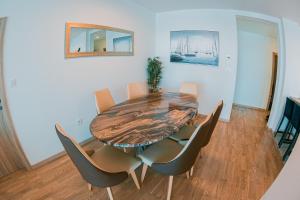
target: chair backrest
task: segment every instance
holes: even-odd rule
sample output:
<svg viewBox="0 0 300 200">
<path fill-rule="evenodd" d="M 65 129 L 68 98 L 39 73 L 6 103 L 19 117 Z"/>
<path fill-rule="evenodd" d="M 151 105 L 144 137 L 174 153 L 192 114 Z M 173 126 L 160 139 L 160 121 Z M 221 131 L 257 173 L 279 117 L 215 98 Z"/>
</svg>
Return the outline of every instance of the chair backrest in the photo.
<svg viewBox="0 0 300 200">
<path fill-rule="evenodd" d="M 89 183 L 95 186 L 102 187 L 109 187 L 118 184 L 127 178 L 128 176 L 127 172 L 114 173 L 110 173 L 103 170 L 95 163 L 93 161 L 85 152 L 81 147 L 74 139 L 67 135 L 67 134 L 59 124 L 55 125 L 56 132 L 67 153 L 76 167 L 79 171 L 82 177 Z"/>
<path fill-rule="evenodd" d="M 137 83 L 130 83 L 127 85 L 127 89 L 128 99 L 133 99 L 145 96 L 149 95 L 148 94 L 148 87 L 146 82 L 139 82 Z"/>
<path fill-rule="evenodd" d="M 179 92 L 182 93 L 193 95 L 196 99 L 198 95 L 198 87 L 196 83 L 191 83 L 185 82 L 181 84 Z"/>
<path fill-rule="evenodd" d="M 293 125 L 294 130 L 295 128 L 297 133 L 298 132 L 300 131 L 300 105 L 295 103 L 294 106 L 292 114 L 291 121 L 290 120 L 292 127 Z"/>
<path fill-rule="evenodd" d="M 153 163 L 151 167 L 163 174 L 170 175 L 176 175 L 181 174 L 191 169 L 191 168 L 194 164 L 200 151 L 203 146 L 203 142 L 204 138 L 209 130 L 212 120 L 212 114 L 205 119 L 206 120 L 199 125 L 198 125 L 194 132 L 190 138 L 187 143 L 181 151 L 175 158 L 170 161 L 166 163 Z"/>
<path fill-rule="evenodd" d="M 96 91 L 95 94 L 95 100 L 97 112 L 99 114 L 106 111 L 110 108 L 115 105 L 115 103 L 111 94 L 108 88 L 105 89 Z"/>
<path fill-rule="evenodd" d="M 295 103 L 293 100 L 288 97 L 287 96 L 286 101 L 284 113 L 284 116 L 288 118 L 290 120 L 292 119 L 293 111 Z"/>
<path fill-rule="evenodd" d="M 218 105 L 213 113 L 213 116 L 211 125 L 206 137 L 204 139 L 204 143 L 203 141 L 204 146 L 203 147 L 207 145 L 208 145 L 209 142 L 213 133 L 220 116 L 223 106 L 223 100 L 219 102 Z"/>
</svg>

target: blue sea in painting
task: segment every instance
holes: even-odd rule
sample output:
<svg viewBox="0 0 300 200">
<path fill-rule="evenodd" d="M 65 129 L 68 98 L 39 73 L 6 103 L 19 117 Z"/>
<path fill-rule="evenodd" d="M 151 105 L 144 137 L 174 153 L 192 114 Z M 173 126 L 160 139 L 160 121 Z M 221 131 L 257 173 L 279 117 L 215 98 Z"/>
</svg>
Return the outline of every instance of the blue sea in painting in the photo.
<svg viewBox="0 0 300 200">
<path fill-rule="evenodd" d="M 219 65 L 219 33 L 214 31 L 204 31 L 193 30 L 189 31 L 172 31 L 170 36 L 171 40 L 170 62 L 184 63 L 199 64 L 217 66 Z"/>
<path fill-rule="evenodd" d="M 171 54 L 170 58 L 170 62 L 176 62 L 185 63 L 198 64 L 211 65 L 218 66 L 219 61 L 218 57 L 206 58 L 205 57 L 189 56 L 175 54 Z"/>
</svg>

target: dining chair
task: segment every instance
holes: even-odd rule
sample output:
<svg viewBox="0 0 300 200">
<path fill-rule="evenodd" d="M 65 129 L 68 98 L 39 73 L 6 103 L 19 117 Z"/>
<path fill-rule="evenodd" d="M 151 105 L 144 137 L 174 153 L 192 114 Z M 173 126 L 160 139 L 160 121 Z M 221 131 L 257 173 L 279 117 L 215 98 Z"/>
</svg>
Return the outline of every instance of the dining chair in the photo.
<svg viewBox="0 0 300 200">
<path fill-rule="evenodd" d="M 196 83 L 185 82 L 181 84 L 179 91 L 181 93 L 193 95 L 196 99 L 198 96 L 198 87 Z"/>
<path fill-rule="evenodd" d="M 148 94 L 148 87 L 146 82 L 137 82 L 135 83 L 129 83 L 127 86 L 127 90 L 128 98 L 129 100 L 145 96 L 149 95 Z"/>
<path fill-rule="evenodd" d="M 177 133 L 170 136 L 169 138 L 180 143 L 181 144 L 185 145 L 185 144 L 187 141 L 191 136 L 196 128 L 197 127 L 193 124 L 189 124 L 181 128 Z M 204 141 L 205 145 L 203 146 L 205 146 L 209 143 L 211 136 L 213 133 L 220 116 L 223 106 L 223 100 L 219 102 L 214 112 L 213 113 L 212 123 L 209 131 Z"/>
<path fill-rule="evenodd" d="M 88 183 L 88 187 L 91 191 L 93 185 L 94 186 L 106 188 L 109 196 L 110 200 L 113 200 L 113 195 L 111 189 L 111 187 L 121 183 L 126 180 L 129 174 L 131 175 L 137 188 L 140 189 L 140 185 L 135 173 L 135 169 L 141 165 L 141 161 L 137 158 L 132 157 L 125 153 L 119 150 L 108 145 L 106 145 L 94 152 L 92 152 L 90 157 L 75 140 L 69 136 L 59 124 L 55 125 L 56 132 L 67 153 L 78 170 L 83 178 Z"/>
<path fill-rule="evenodd" d="M 297 141 L 300 131 L 300 106 L 299 104 L 295 104 L 294 107 L 291 120 L 290 121 L 290 125 L 287 131 L 283 133 L 283 135 L 279 143 L 279 148 L 284 143 L 288 144 L 288 147 L 284 154 L 283 159 L 284 160 L 288 159 L 287 158 L 291 153 Z M 292 139 L 289 138 L 292 136 Z"/>
<path fill-rule="evenodd" d="M 137 156 L 144 162 L 143 166 L 141 178 L 141 183 L 144 180 L 146 173 L 148 167 L 150 167 L 155 171 L 161 174 L 169 176 L 168 190 L 167 195 L 167 199 L 170 200 L 171 196 L 172 187 L 173 181 L 173 176 L 178 175 L 185 173 L 188 175 L 191 169 L 194 164 L 199 153 L 203 145 L 202 141 L 209 130 L 212 119 L 212 114 L 206 118 L 204 122 L 197 127 L 194 132 L 185 146 L 183 146 L 174 141 L 167 139 L 152 145 L 153 146 L 148 147 L 145 151 Z"/>
<path fill-rule="evenodd" d="M 217 107 L 213 113 L 213 116 L 210 128 L 206 136 L 205 138 L 204 136 L 203 147 L 206 147 L 209 143 L 212 135 L 214 131 L 221 114 L 223 107 L 224 103 L 223 105 L 223 100 L 218 103 Z"/>
<path fill-rule="evenodd" d="M 284 111 L 283 115 L 279 123 L 276 132 L 275 130 L 275 135 L 276 137 L 277 133 L 285 133 L 289 127 L 290 125 L 291 117 L 292 119 L 293 110 L 295 103 L 291 98 L 287 97 L 286 100 Z M 287 123 L 286 123 L 283 131 L 280 131 L 281 128 L 285 119 L 287 120 Z"/>
<path fill-rule="evenodd" d="M 106 111 L 110 108 L 114 106 L 115 104 L 115 103 L 111 94 L 109 90 L 110 89 L 104 88 L 106 89 L 99 90 L 95 92 L 95 102 L 96 104 L 97 114 L 99 114 Z"/>
</svg>

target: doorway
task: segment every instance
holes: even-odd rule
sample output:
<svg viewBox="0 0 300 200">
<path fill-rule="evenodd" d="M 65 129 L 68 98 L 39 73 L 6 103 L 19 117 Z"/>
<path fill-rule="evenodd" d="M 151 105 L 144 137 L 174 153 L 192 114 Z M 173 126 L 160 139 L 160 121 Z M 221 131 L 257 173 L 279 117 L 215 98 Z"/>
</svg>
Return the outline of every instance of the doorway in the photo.
<svg viewBox="0 0 300 200">
<path fill-rule="evenodd" d="M 0 138 L 0 177 L 7 175 L 21 169 L 25 168 L 29 169 L 30 167 L 29 163 L 21 147 L 14 129 L 10 114 L 8 108 L 5 89 L 4 85 L 3 72 L 3 51 L 4 35 L 6 22 L 6 18 L 0 18 L 0 80 Z"/>
<path fill-rule="evenodd" d="M 269 112 L 271 110 L 273 101 L 276 84 L 277 69 L 279 45 L 278 44 L 278 28 L 277 24 L 259 19 L 239 16 L 237 17 L 238 39 L 238 59 L 237 76 L 234 103 L 239 106 L 257 109 Z"/>
</svg>

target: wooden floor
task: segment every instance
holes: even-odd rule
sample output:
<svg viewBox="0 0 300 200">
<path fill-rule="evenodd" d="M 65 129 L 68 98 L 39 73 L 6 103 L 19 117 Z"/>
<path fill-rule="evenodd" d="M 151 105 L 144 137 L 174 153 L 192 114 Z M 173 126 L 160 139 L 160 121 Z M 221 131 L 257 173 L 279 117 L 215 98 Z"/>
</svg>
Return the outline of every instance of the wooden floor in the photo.
<svg viewBox="0 0 300 200">
<path fill-rule="evenodd" d="M 266 129 L 265 124 L 265 112 L 237 107 L 234 107 L 230 123 L 219 122 L 210 143 L 203 151 L 203 157 L 197 161 L 194 172 L 194 176 L 188 180 L 184 175 L 174 177 L 174 181 L 172 199 L 183 200 L 199 199 L 204 200 L 258 200 L 268 188 L 275 178 L 283 166 L 279 152 L 274 142 L 271 132 Z M 24 171 L 20 171 L 0 179 L 0 200 L 20 199 L 22 200 L 51 199 L 56 200 L 60 199 L 77 200 L 89 199 L 93 200 L 100 199 L 109 199 L 105 189 L 95 188 L 90 192 L 85 181 L 81 177 L 67 156 L 63 157 L 41 167 L 28 172 Z M 167 184 L 168 178 L 154 172 L 149 169 L 144 182 L 140 191 L 137 190 L 131 178 L 119 185 L 112 188 L 116 200 L 154 200 L 166 198 Z M 98 143 L 94 142 L 88 146 L 99 147 Z M 137 174 L 140 175 L 140 168 Z"/>
</svg>

